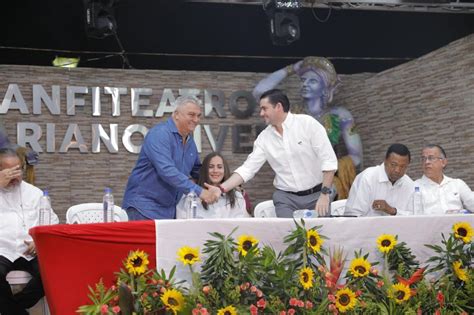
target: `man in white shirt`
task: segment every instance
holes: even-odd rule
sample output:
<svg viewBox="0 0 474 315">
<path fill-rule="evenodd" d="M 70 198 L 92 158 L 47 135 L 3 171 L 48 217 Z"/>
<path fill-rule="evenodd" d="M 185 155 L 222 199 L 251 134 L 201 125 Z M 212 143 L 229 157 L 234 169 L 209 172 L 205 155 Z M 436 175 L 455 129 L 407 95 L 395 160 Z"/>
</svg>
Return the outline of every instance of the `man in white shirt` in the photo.
<svg viewBox="0 0 474 315">
<path fill-rule="evenodd" d="M 463 180 L 451 178 L 443 174 L 448 162 L 445 150 L 441 146 L 434 144 L 423 147 L 421 159 L 423 172 L 423 177 L 415 181 L 415 186 L 419 186 L 422 197 L 423 214 L 443 214 L 450 211 L 456 211 L 466 209 L 470 211 L 474 211 L 474 194 L 468 186 Z"/>
<path fill-rule="evenodd" d="M 39 214 L 39 202 L 43 192 L 34 186 L 22 181 L 22 174 L 20 170 L 20 160 L 13 149 L 0 149 L 0 213 L 1 217 L 0 224 L 0 314 L 5 315 L 16 315 L 29 314 L 26 310 L 36 304 L 44 295 L 36 254 L 35 244 L 27 231 L 38 224 Z M 10 286 L 6 280 L 6 276 L 10 270 L 24 270 L 31 274 L 32 278 L 23 290 L 13 296 Z M 51 218 L 55 224 L 59 221 L 54 211 Z"/>
<path fill-rule="evenodd" d="M 384 162 L 380 165 L 368 168 L 356 176 L 350 190 L 344 215 L 367 216 L 394 215 L 409 214 L 411 196 L 414 191 L 414 185 L 412 180 L 406 174 L 411 159 L 410 152 L 406 146 L 402 144 L 392 144 L 387 150 Z"/>
<path fill-rule="evenodd" d="M 290 105 L 288 98 L 281 90 L 273 89 L 262 94 L 260 98 L 260 115 L 265 121 L 268 126 L 259 135 L 254 143 L 253 151 L 241 167 L 236 169 L 230 178 L 221 184 L 221 190 L 227 191 L 253 178 L 265 162 L 269 163 L 275 173 L 274 184 L 276 190 L 273 195 L 275 210 L 278 217 L 292 217 L 295 210 L 302 209 L 316 209 L 320 215 L 325 215 L 329 212 L 330 195 L 334 174 L 337 169 L 337 159 L 324 127 L 315 119 L 309 115 L 293 114 L 289 111 Z"/>
</svg>

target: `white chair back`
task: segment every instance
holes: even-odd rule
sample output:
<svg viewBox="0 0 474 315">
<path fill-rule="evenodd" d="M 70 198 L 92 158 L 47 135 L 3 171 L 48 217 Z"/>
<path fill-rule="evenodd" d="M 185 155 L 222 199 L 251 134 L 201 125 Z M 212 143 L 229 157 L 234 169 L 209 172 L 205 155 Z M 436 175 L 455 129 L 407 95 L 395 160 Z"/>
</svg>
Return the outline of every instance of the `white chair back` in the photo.
<svg viewBox="0 0 474 315">
<path fill-rule="evenodd" d="M 261 202 L 255 206 L 254 213 L 254 217 L 258 218 L 267 217 L 277 217 L 275 212 L 275 208 L 272 200 L 269 200 Z"/>
<path fill-rule="evenodd" d="M 19 270 L 12 270 L 6 275 L 6 279 L 9 284 L 12 288 L 12 292 L 21 291 L 26 284 L 31 280 L 32 276 L 28 272 Z M 40 299 L 36 305 L 29 309 L 29 314 L 39 314 L 48 315 L 50 314 L 48 306 L 46 300 L 45 296 L 44 298 Z"/>
<path fill-rule="evenodd" d="M 344 215 L 346 202 L 347 202 L 347 199 L 343 199 L 341 200 L 333 201 L 331 204 L 331 215 L 340 216 L 340 215 Z"/>
<path fill-rule="evenodd" d="M 12 270 L 7 274 L 6 278 L 7 282 L 11 285 L 26 284 L 29 282 L 32 277 L 31 276 L 28 272 L 19 270 Z"/>
<path fill-rule="evenodd" d="M 103 222 L 104 217 L 103 214 L 103 203 L 85 203 L 72 206 L 67 210 L 66 217 L 66 224 L 72 224 L 76 223 L 80 224 L 85 223 L 98 223 Z M 121 222 L 128 221 L 128 216 L 125 210 L 118 206 L 114 204 L 114 222 Z"/>
</svg>

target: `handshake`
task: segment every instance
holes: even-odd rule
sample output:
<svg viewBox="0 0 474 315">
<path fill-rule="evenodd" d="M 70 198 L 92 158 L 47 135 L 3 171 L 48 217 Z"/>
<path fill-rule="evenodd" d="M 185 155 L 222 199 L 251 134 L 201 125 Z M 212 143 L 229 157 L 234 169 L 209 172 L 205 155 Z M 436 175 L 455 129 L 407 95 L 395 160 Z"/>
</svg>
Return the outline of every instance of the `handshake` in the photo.
<svg viewBox="0 0 474 315">
<path fill-rule="evenodd" d="M 212 204 L 218 201 L 218 200 L 223 192 L 225 192 L 223 188 L 221 186 L 217 186 L 211 185 L 207 183 L 204 183 L 205 186 L 201 193 L 199 197 L 203 201 L 208 204 Z"/>
</svg>

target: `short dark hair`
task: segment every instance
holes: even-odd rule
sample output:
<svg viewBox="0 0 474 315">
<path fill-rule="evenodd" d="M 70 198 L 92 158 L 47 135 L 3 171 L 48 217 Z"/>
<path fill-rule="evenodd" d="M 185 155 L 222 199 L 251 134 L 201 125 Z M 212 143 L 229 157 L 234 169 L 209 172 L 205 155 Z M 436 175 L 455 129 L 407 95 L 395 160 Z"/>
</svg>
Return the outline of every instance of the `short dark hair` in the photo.
<svg viewBox="0 0 474 315">
<path fill-rule="evenodd" d="M 445 151 L 440 145 L 436 144 L 429 144 L 425 146 L 424 149 L 426 148 L 430 149 L 432 148 L 436 148 L 440 150 L 438 151 L 440 151 L 443 158 L 447 158 L 446 152 Z"/>
<path fill-rule="evenodd" d="M 269 102 L 275 107 L 277 103 L 281 103 L 283 108 L 284 112 L 288 112 L 290 108 L 290 104 L 289 100 L 287 96 L 282 90 L 278 89 L 272 89 L 265 92 L 260 96 L 260 100 L 265 99 L 263 98 L 268 98 Z"/>
<path fill-rule="evenodd" d="M 409 150 L 407 146 L 404 145 L 399 143 L 395 143 L 395 144 L 390 145 L 386 153 L 385 159 L 388 159 L 391 153 L 394 153 L 401 156 L 408 156 L 409 162 L 411 161 L 411 155 Z"/>
</svg>

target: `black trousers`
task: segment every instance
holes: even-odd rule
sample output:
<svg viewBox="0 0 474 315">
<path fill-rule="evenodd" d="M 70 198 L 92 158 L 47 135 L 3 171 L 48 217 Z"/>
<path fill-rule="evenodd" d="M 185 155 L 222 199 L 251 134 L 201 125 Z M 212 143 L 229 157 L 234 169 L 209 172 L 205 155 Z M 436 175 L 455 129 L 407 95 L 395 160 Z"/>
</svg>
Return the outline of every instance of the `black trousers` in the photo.
<svg viewBox="0 0 474 315">
<path fill-rule="evenodd" d="M 44 292 L 41 280 L 37 258 L 30 261 L 23 258 L 20 258 L 11 263 L 7 258 L 0 256 L 0 313 L 3 315 L 21 315 L 28 314 L 27 309 L 33 306 L 44 296 Z M 23 290 L 14 295 L 12 295 L 11 287 L 6 280 L 6 275 L 13 270 L 21 270 L 26 271 L 31 274 L 32 278 L 27 284 Z"/>
</svg>

